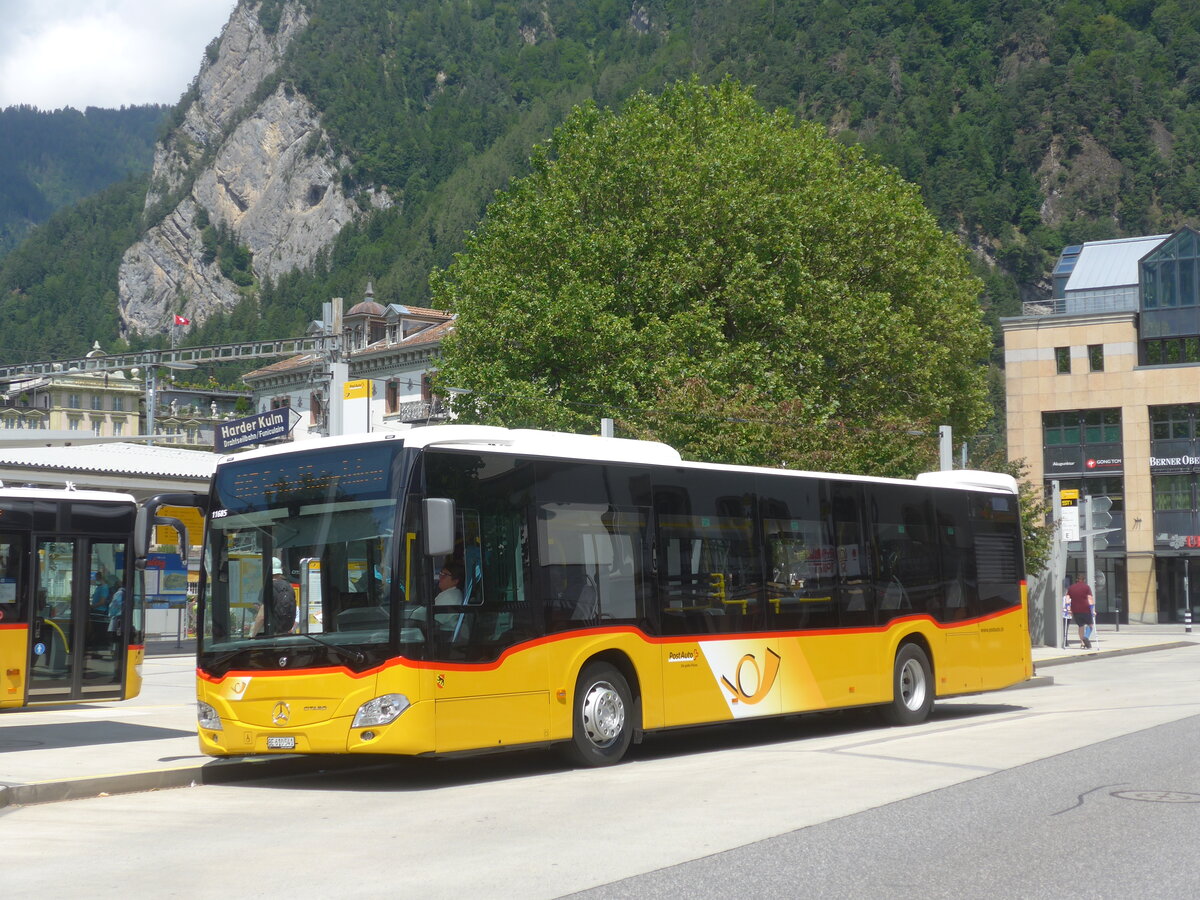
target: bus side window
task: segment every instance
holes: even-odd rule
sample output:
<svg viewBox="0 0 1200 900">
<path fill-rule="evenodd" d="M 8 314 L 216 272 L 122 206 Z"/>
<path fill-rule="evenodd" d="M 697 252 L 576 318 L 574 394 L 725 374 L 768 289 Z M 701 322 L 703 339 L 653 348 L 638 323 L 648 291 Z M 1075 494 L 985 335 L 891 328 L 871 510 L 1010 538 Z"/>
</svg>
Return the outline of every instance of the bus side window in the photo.
<svg viewBox="0 0 1200 900">
<path fill-rule="evenodd" d="M 21 535 L 0 535 L 0 608 L 1 622 L 8 624 L 23 623 L 27 620 L 24 599 L 27 574 L 23 571 L 28 552 L 27 538 Z"/>
<path fill-rule="evenodd" d="M 654 506 L 657 528 L 657 571 L 660 606 L 660 627 L 663 634 L 725 633 L 762 628 L 765 591 L 755 523 L 756 498 L 743 479 L 732 478 L 726 473 L 708 472 L 700 473 L 678 472 L 669 480 L 654 483 Z"/>
<path fill-rule="evenodd" d="M 869 579 L 869 557 L 863 539 L 863 531 L 860 517 L 862 490 L 861 486 L 831 482 L 829 488 L 833 515 L 839 625 L 875 625 L 875 602 Z"/>
<path fill-rule="evenodd" d="M 934 537 L 933 520 L 927 498 L 927 492 L 913 487 L 893 485 L 872 485 L 870 492 L 873 501 L 869 509 L 873 539 L 875 598 L 882 621 L 915 612 L 932 612 L 940 603 L 941 583 L 940 548 Z"/>
<path fill-rule="evenodd" d="M 972 532 L 977 593 L 973 615 L 984 615 L 1020 604 L 1019 582 L 1023 575 L 1023 550 L 1020 544 L 1018 502 L 1015 496 L 987 495 L 973 495 L 970 499 Z"/>
<path fill-rule="evenodd" d="M 837 593 L 837 564 L 829 505 L 823 501 L 824 485 L 819 479 L 770 476 L 758 477 L 761 511 L 766 552 L 767 625 L 769 629 L 791 629 L 837 627 L 838 619 L 835 597 Z"/>
<path fill-rule="evenodd" d="M 960 491 L 938 491 L 933 494 L 936 524 L 941 553 L 942 572 L 940 597 L 937 605 L 929 611 L 941 622 L 954 622 L 967 618 L 969 608 L 976 604 L 971 598 L 977 594 L 973 576 L 968 575 L 974 569 L 972 557 L 971 532 L 967 519 L 966 498 Z"/>
<path fill-rule="evenodd" d="M 596 504 L 545 504 L 539 509 L 538 525 L 547 629 L 552 631 L 618 621 L 635 623 L 643 618 L 643 548 L 648 517 L 645 510 L 616 509 Z"/>
</svg>

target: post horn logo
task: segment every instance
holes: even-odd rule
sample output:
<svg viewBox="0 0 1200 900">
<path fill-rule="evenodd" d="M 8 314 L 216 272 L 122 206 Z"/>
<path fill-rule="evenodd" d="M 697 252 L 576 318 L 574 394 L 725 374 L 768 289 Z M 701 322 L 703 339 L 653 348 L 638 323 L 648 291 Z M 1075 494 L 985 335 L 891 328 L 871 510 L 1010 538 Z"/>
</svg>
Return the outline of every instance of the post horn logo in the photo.
<svg viewBox="0 0 1200 900">
<path fill-rule="evenodd" d="M 781 656 L 767 647 L 764 668 L 761 672 L 755 655 L 750 653 L 743 656 L 735 669 L 735 676 L 732 681 L 726 676 L 722 676 L 721 681 L 732 696 L 732 702 L 752 705 L 761 702 L 770 691 L 775 681 L 781 661 Z M 743 677 L 743 669 L 747 664 L 754 669 L 754 683 L 748 693 Z"/>
</svg>

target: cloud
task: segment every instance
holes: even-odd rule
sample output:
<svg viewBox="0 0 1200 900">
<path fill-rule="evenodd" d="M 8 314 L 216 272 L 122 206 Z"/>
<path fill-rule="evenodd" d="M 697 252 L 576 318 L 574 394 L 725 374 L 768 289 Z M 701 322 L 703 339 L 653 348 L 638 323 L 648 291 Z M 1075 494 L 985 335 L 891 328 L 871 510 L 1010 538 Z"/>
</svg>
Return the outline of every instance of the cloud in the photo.
<svg viewBox="0 0 1200 900">
<path fill-rule="evenodd" d="M 199 70 L 205 46 L 219 34 L 236 0 L 5 0 L 0 0 L 0 107 L 26 103 L 47 110 L 70 106 L 83 110 L 86 106 L 115 107 L 137 103 L 175 103 Z"/>
</svg>

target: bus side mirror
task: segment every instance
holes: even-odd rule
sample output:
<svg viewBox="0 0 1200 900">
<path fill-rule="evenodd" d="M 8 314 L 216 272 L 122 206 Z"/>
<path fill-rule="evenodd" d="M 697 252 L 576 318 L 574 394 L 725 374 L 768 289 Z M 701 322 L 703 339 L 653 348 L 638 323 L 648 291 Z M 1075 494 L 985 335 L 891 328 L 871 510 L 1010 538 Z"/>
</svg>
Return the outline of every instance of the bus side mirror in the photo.
<svg viewBox="0 0 1200 900">
<path fill-rule="evenodd" d="M 136 511 L 135 527 L 133 537 L 133 555 L 135 559 L 142 560 L 146 558 L 148 552 L 149 536 L 151 525 L 149 521 L 150 513 L 144 506 L 139 506 Z"/>
<path fill-rule="evenodd" d="M 186 565 L 188 554 L 188 540 L 186 527 L 179 519 L 158 515 L 158 510 L 164 506 L 195 507 L 203 513 L 207 510 L 207 500 L 203 495 L 192 493 L 171 493 L 157 495 L 144 501 L 137 507 L 133 540 L 133 555 L 137 568 L 144 568 L 151 541 L 151 530 L 158 525 L 166 525 L 174 528 L 178 532 L 181 559 Z"/>
<path fill-rule="evenodd" d="M 445 498 L 427 498 L 422 501 L 422 526 L 425 554 L 431 556 L 448 555 L 453 553 L 455 546 L 455 505 L 453 500 Z"/>
</svg>

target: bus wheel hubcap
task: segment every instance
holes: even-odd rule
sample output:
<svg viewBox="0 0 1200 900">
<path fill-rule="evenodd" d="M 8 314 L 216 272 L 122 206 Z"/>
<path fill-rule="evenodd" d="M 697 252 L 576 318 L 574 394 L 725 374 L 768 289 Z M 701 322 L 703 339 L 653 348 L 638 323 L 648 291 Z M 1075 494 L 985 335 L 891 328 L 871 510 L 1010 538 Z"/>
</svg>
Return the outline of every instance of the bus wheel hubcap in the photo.
<svg viewBox="0 0 1200 900">
<path fill-rule="evenodd" d="M 599 682 L 592 685 L 583 700 L 582 709 L 583 726 L 589 740 L 598 747 L 605 747 L 617 740 L 623 730 L 625 717 L 624 705 L 620 695 L 610 683 Z"/>
<path fill-rule="evenodd" d="M 924 672 L 920 665 L 914 660 L 906 661 L 901 671 L 900 690 L 903 703 L 909 710 L 917 710 L 923 705 L 925 697 L 926 687 Z"/>
</svg>

